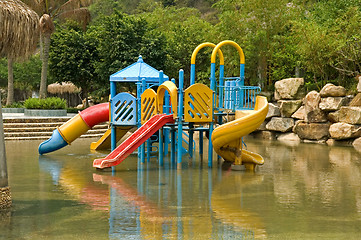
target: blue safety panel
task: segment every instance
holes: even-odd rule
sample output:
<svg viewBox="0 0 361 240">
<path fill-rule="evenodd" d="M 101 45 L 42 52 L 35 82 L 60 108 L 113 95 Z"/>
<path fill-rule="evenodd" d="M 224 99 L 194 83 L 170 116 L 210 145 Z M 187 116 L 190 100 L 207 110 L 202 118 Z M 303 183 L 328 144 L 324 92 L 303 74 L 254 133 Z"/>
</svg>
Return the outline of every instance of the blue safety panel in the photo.
<svg viewBox="0 0 361 240">
<path fill-rule="evenodd" d="M 110 100 L 111 104 L 111 122 L 113 125 L 122 126 L 132 126 L 137 124 L 137 109 L 136 98 L 132 95 L 128 93 L 123 92 L 118 94 Z"/>
</svg>

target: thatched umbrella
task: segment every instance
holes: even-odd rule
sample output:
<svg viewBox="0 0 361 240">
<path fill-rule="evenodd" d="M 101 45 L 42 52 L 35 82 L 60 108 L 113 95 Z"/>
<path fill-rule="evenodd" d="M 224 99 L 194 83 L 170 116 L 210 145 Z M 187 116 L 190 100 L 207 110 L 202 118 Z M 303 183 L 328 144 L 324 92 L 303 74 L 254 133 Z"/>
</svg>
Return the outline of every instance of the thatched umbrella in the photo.
<svg viewBox="0 0 361 240">
<path fill-rule="evenodd" d="M 13 75 L 13 61 L 24 60 L 31 56 L 35 50 L 39 39 L 39 16 L 20 0 L 0 0 L 0 57 L 7 57 L 8 61 L 8 91 L 7 104 L 12 104 L 14 96 Z"/>
<path fill-rule="evenodd" d="M 8 95 L 7 104 L 12 104 L 14 92 L 13 89 L 13 75 L 12 64 L 14 60 L 23 60 L 32 54 L 36 47 L 39 37 L 39 19 L 38 15 L 19 0 L 0 0 L 0 57 L 8 57 Z M 9 207 L 11 204 L 10 190 L 8 186 L 8 182 L 5 150 L 3 126 L 2 116 L 1 101 L 0 102 L 0 208 Z"/>
</svg>

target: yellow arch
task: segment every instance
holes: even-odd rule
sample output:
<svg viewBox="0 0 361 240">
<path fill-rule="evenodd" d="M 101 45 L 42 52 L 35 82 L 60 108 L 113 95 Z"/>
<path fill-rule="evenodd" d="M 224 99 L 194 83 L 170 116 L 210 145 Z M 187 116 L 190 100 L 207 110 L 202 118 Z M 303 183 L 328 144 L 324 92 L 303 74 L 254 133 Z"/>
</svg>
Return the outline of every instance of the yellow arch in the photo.
<svg viewBox="0 0 361 240">
<path fill-rule="evenodd" d="M 158 87 L 157 94 L 157 105 L 158 113 L 162 113 L 163 111 L 164 99 L 165 91 L 169 91 L 168 92 L 170 96 L 173 113 L 173 117 L 174 119 L 177 118 L 177 106 L 178 108 L 177 99 L 177 95 L 178 93 L 176 85 L 172 82 L 170 81 L 166 81 Z"/>
<path fill-rule="evenodd" d="M 215 63 L 216 61 L 216 55 L 218 51 L 219 51 L 222 46 L 226 45 L 230 45 L 236 48 L 239 54 L 240 58 L 240 64 L 244 64 L 245 62 L 245 57 L 242 48 L 235 42 L 230 40 L 226 40 L 217 44 L 217 46 L 213 49 L 211 59 L 211 63 Z"/>
<path fill-rule="evenodd" d="M 217 46 L 215 44 L 208 42 L 204 42 L 206 43 L 203 43 L 197 46 L 194 50 L 191 57 L 191 64 L 195 64 L 196 58 L 196 56 L 201 49 L 205 47 L 212 47 L 213 49 Z M 219 49 L 218 53 L 220 58 L 220 65 L 224 65 L 224 57 L 222 51 Z"/>
</svg>

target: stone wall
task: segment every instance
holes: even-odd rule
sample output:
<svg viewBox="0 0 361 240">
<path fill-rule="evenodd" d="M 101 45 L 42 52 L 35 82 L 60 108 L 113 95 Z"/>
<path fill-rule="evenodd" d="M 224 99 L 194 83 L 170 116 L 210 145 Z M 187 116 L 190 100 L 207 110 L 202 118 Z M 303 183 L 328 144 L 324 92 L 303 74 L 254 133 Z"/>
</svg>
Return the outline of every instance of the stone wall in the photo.
<svg viewBox="0 0 361 240">
<path fill-rule="evenodd" d="M 299 142 L 322 143 L 330 145 L 341 144 L 352 144 L 357 150 L 361 152 L 361 78 L 360 76 L 358 88 L 359 93 L 355 96 L 347 95 L 346 88 L 328 83 L 322 88 L 320 92 L 312 91 L 306 94 L 304 90 L 304 80 L 301 78 L 291 78 L 278 81 L 275 85 L 274 101 L 269 103 L 269 111 L 265 121 L 252 135 L 260 138 L 272 140 L 279 140 L 288 144 L 298 144 Z"/>
</svg>

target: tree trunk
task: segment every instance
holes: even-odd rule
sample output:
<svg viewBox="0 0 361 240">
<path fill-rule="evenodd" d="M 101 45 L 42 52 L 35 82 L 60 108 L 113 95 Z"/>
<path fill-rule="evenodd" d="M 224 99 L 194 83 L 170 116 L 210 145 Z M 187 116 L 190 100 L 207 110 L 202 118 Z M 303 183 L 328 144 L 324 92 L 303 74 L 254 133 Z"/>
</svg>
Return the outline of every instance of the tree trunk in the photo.
<svg viewBox="0 0 361 240">
<path fill-rule="evenodd" d="M 268 83 L 267 80 L 267 58 L 263 53 L 260 59 L 259 58 L 258 69 L 258 77 L 260 81 L 262 88 L 266 86 L 267 86 L 267 82 L 270 86 L 271 83 Z"/>
<path fill-rule="evenodd" d="M 12 58 L 8 58 L 8 91 L 6 104 L 9 105 L 13 103 L 14 101 L 14 86 L 13 69 L 13 60 Z"/>
<path fill-rule="evenodd" d="M 39 97 L 41 98 L 45 98 L 47 94 L 47 82 L 48 62 L 49 56 L 50 40 L 51 34 L 47 33 L 44 33 L 42 37 L 43 43 L 40 45 L 44 47 L 43 48 L 41 51 L 42 53 L 42 65 L 41 80 L 39 92 Z"/>
<path fill-rule="evenodd" d="M 4 141 L 4 137 L 3 122 L 2 115 L 1 100 L 0 102 L 0 188 L 9 186 L 8 185 L 7 168 L 6 160 L 5 145 Z"/>
</svg>

